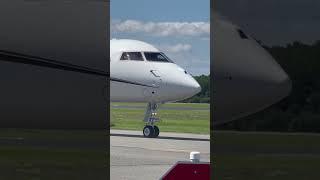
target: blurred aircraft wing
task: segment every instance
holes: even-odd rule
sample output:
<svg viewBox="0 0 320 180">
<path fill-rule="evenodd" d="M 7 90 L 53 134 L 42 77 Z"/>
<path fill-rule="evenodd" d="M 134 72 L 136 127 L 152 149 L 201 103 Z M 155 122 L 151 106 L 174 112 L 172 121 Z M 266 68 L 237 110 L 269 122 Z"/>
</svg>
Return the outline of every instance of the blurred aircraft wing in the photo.
<svg viewBox="0 0 320 180">
<path fill-rule="evenodd" d="M 1 25 L 0 34 L 0 82 L 1 86 L 0 93 L 0 128 L 51 128 L 102 129 L 107 128 L 107 117 L 106 110 L 108 102 L 106 96 L 108 92 L 106 77 L 109 73 L 108 59 L 109 55 L 109 28 L 108 24 L 109 18 L 109 1 L 88 0 L 50 1 L 37 1 L 5 0 L 0 2 L 0 21 Z M 69 67 L 66 72 L 64 68 L 49 68 L 42 66 L 34 66 L 39 62 L 51 66 Z M 81 73 L 81 72 L 93 70 L 104 76 L 93 76 L 89 73 Z M 27 58 L 28 63 L 14 63 L 14 60 Z M 45 60 L 54 60 L 49 62 Z"/>
</svg>

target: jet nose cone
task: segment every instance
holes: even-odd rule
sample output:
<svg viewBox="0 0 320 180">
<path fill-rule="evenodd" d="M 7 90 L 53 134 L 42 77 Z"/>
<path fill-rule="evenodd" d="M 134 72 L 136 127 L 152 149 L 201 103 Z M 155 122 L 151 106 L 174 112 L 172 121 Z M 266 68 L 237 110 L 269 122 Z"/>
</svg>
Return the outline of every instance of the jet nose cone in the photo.
<svg viewBox="0 0 320 180">
<path fill-rule="evenodd" d="M 262 110 L 281 100 L 290 94 L 292 87 L 292 82 L 287 73 L 271 58 L 265 60 L 260 58 L 259 60 L 260 64 L 255 64 L 255 68 L 246 69 L 243 72 L 243 67 L 238 68 L 236 72 L 232 77 L 232 79 L 226 79 L 225 76 L 216 76 L 214 83 L 214 101 L 215 109 L 214 118 L 216 124 L 222 123 L 240 118 L 245 116 Z"/>
<path fill-rule="evenodd" d="M 257 74 L 257 77 L 260 78 L 261 82 L 264 82 L 265 86 L 260 87 L 266 89 L 261 91 L 266 93 L 264 94 L 267 99 L 268 98 L 270 97 L 270 100 L 274 99 L 274 102 L 278 101 L 283 98 L 289 95 L 290 92 L 292 87 L 292 82 L 288 75 L 276 61 L 276 60 L 269 56 L 270 57 L 266 57 L 265 63 L 260 68 L 259 66 L 260 74 Z"/>
<path fill-rule="evenodd" d="M 192 88 L 194 92 L 194 95 L 199 93 L 199 91 L 200 93 L 202 89 L 199 83 L 197 82 L 196 81 Z"/>
<path fill-rule="evenodd" d="M 192 97 L 193 96 L 197 94 L 201 91 L 201 87 L 199 83 L 192 77 L 190 77 L 184 84 L 182 88 L 184 89 L 184 93 L 183 93 L 186 98 Z"/>
<path fill-rule="evenodd" d="M 200 85 L 196 80 L 192 78 L 188 84 L 186 85 L 186 89 L 187 87 L 190 91 L 191 96 L 198 94 L 201 90 L 201 86 Z"/>
<path fill-rule="evenodd" d="M 177 101 L 186 99 L 191 97 L 197 94 L 201 91 L 201 87 L 199 83 L 191 76 L 184 76 L 183 79 L 184 80 L 178 81 L 167 82 L 167 92 L 169 93 L 164 93 L 168 97 L 166 97 L 168 101 Z"/>
<path fill-rule="evenodd" d="M 278 80 L 273 83 L 273 87 L 274 89 L 273 94 L 277 96 L 278 99 L 281 99 L 289 95 L 291 91 L 292 87 L 292 82 L 290 78 L 286 75 L 285 78 L 278 79 Z"/>
<path fill-rule="evenodd" d="M 183 100 L 191 97 L 197 94 L 202 91 L 200 84 L 188 73 L 183 69 L 177 65 L 173 64 L 172 69 L 169 69 L 167 65 L 165 70 L 164 68 L 163 71 L 168 73 L 163 73 L 163 76 L 161 77 L 163 84 L 160 89 L 161 93 L 161 101 L 164 102 L 173 102 Z"/>
</svg>

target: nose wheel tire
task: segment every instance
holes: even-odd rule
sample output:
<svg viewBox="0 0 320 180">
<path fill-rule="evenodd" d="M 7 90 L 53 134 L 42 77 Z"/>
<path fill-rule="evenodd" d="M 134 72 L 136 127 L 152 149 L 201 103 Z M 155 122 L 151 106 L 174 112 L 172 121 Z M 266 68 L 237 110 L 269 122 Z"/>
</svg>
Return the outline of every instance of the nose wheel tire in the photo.
<svg viewBox="0 0 320 180">
<path fill-rule="evenodd" d="M 160 132 L 159 128 L 156 126 L 154 126 L 154 137 L 158 137 Z"/>
<path fill-rule="evenodd" d="M 158 137 L 159 133 L 160 132 L 158 127 L 156 126 L 154 126 L 148 125 L 144 127 L 143 132 L 144 137 L 153 138 Z"/>
<path fill-rule="evenodd" d="M 152 126 L 148 125 L 144 127 L 143 132 L 144 137 L 153 137 L 155 133 L 155 130 Z"/>
</svg>

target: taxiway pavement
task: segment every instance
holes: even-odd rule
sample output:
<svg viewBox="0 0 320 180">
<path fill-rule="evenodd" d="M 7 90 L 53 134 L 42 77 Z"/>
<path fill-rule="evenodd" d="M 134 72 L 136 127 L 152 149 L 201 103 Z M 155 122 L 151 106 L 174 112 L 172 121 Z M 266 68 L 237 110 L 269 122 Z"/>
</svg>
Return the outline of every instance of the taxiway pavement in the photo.
<svg viewBox="0 0 320 180">
<path fill-rule="evenodd" d="M 158 138 L 144 138 L 141 131 L 110 130 L 110 167 L 111 179 L 160 179 L 162 175 L 166 172 L 178 161 L 189 161 L 189 153 L 192 151 L 199 151 L 201 154 L 201 161 L 206 162 L 210 162 L 210 142 L 209 135 L 186 134 L 178 133 L 171 133 L 161 132 Z"/>
</svg>

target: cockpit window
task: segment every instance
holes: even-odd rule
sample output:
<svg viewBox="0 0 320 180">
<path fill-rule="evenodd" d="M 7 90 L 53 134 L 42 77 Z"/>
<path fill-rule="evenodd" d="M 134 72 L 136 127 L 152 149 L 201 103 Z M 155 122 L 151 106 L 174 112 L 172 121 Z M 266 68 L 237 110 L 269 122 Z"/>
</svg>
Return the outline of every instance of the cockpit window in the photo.
<svg viewBox="0 0 320 180">
<path fill-rule="evenodd" d="M 248 37 L 241 29 L 237 29 L 238 32 L 240 37 L 243 39 L 248 39 Z"/>
<path fill-rule="evenodd" d="M 121 57 L 120 60 L 130 60 L 143 61 L 143 58 L 141 52 L 124 52 Z"/>
<path fill-rule="evenodd" d="M 144 53 L 146 60 L 150 61 L 163 62 L 168 62 L 172 63 L 172 62 L 164 53 L 158 52 L 144 52 Z"/>
</svg>

